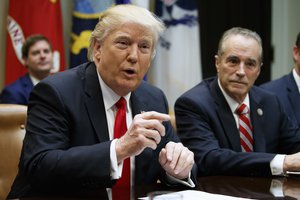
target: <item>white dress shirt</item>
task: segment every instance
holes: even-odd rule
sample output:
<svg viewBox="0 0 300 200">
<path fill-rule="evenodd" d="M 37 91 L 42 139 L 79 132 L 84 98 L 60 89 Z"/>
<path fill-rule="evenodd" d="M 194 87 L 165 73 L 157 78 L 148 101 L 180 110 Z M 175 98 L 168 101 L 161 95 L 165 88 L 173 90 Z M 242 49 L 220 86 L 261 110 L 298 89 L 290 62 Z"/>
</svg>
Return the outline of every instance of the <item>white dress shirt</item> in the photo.
<svg viewBox="0 0 300 200">
<path fill-rule="evenodd" d="M 123 162 L 119 163 L 118 165 L 115 147 L 115 146 L 117 139 L 114 139 L 114 126 L 115 118 L 117 111 L 117 107 L 115 106 L 116 102 L 120 99 L 120 96 L 115 93 L 111 88 L 107 86 L 99 74 L 98 72 L 99 83 L 101 88 L 106 115 L 109 134 L 110 141 L 111 140 L 112 140 L 110 148 L 110 155 L 111 171 L 110 175 L 112 180 L 120 178 L 122 173 L 123 166 Z M 132 112 L 130 104 L 130 99 L 131 93 L 130 93 L 125 96 L 124 97 L 126 101 L 126 123 L 128 128 L 131 125 L 132 121 Z M 134 172 L 133 174 L 135 167 L 134 157 L 130 157 L 131 178 L 131 189 L 135 183 L 134 182 Z M 111 188 L 107 188 L 108 195 L 109 199 L 112 199 L 112 192 Z M 133 192 L 132 188 L 131 190 L 131 193 Z M 131 195 L 131 198 L 133 195 L 131 194 Z"/>
<path fill-rule="evenodd" d="M 29 74 L 29 76 L 33 84 L 34 87 L 38 82 L 39 84 L 40 80 Z"/>
<path fill-rule="evenodd" d="M 120 178 L 122 173 L 123 165 L 123 161 L 118 165 L 116 153 L 115 146 L 117 139 L 114 139 L 114 126 L 115 118 L 117 111 L 117 109 L 115 105 L 120 98 L 120 96 L 115 93 L 110 87 L 108 87 L 101 77 L 98 72 L 99 83 L 101 88 L 104 104 L 108 126 L 109 136 L 110 140 L 112 140 L 110 148 L 111 178 L 112 180 Z M 131 126 L 132 120 L 132 111 L 130 103 L 130 99 L 131 93 L 130 93 L 122 97 L 124 97 L 126 101 L 126 120 L 127 128 Z M 131 200 L 133 197 L 134 176 L 135 166 L 135 157 L 131 156 L 130 160 L 131 176 Z M 188 181 L 183 181 L 179 179 L 172 177 L 167 174 L 168 179 L 176 183 L 180 183 L 186 185 L 190 187 L 195 187 L 195 185 L 191 179 L 189 174 Z M 112 199 L 112 193 L 111 188 L 107 188 L 108 195 L 109 199 Z"/>
<path fill-rule="evenodd" d="M 300 94 L 300 77 L 297 73 L 294 67 L 293 72 L 293 76 L 299 91 Z"/>
</svg>

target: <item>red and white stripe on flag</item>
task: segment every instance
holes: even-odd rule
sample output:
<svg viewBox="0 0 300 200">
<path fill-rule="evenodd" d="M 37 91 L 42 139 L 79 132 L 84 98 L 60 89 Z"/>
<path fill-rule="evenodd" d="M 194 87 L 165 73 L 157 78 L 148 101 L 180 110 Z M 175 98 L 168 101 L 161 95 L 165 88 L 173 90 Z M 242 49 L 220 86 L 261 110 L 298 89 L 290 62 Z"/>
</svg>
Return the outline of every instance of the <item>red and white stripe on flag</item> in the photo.
<svg viewBox="0 0 300 200">
<path fill-rule="evenodd" d="M 54 67 L 52 72 L 63 71 L 65 66 L 65 61 L 63 41 L 62 21 L 60 0 L 9 0 L 9 8 L 7 22 L 7 33 L 5 67 L 5 83 L 6 85 L 14 81 L 26 73 L 26 69 L 22 63 L 21 47 L 24 41 L 27 37 L 33 34 L 42 34 L 48 38 L 52 45 L 54 53 Z"/>
</svg>

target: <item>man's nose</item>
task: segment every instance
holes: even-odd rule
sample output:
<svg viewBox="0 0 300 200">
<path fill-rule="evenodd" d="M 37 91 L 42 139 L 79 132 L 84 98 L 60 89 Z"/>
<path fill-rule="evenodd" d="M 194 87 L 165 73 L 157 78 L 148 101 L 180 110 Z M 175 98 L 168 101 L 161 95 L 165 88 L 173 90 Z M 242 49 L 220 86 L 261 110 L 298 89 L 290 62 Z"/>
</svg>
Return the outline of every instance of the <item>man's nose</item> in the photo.
<svg viewBox="0 0 300 200">
<path fill-rule="evenodd" d="M 46 53 L 42 51 L 40 52 L 40 56 L 44 58 L 45 56 L 46 58 Z"/>
<path fill-rule="evenodd" d="M 129 62 L 134 63 L 138 62 L 137 61 L 138 55 L 138 46 L 136 45 L 132 45 L 129 49 L 128 58 L 127 58 Z"/>
<path fill-rule="evenodd" d="M 245 65 L 242 61 L 239 65 L 237 70 L 236 73 L 241 76 L 244 75 L 245 75 Z"/>
</svg>

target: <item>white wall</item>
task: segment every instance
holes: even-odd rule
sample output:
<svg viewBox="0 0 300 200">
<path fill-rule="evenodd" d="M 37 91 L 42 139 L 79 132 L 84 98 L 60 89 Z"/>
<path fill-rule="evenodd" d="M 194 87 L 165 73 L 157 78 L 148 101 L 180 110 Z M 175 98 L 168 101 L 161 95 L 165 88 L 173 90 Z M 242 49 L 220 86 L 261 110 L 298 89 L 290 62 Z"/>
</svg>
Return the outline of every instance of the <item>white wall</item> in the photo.
<svg viewBox="0 0 300 200">
<path fill-rule="evenodd" d="M 73 0 L 59 0 L 61 1 L 61 5 L 63 25 L 63 26 L 64 46 L 66 62 L 66 66 L 69 67 L 69 63 L 70 55 L 69 57 L 70 52 L 71 40 L 72 22 L 72 16 L 73 4 Z"/>
<path fill-rule="evenodd" d="M 0 3 L 0 89 L 2 89 L 4 82 L 4 76 L 5 70 L 4 72 L 5 60 L 5 56 L 6 36 L 7 32 L 6 31 L 6 20 L 8 9 L 8 0 L 1 0 Z"/>
<path fill-rule="evenodd" d="M 292 47 L 295 43 L 296 37 L 300 29 L 300 21 L 299 23 L 300 15 L 300 0 L 273 0 L 272 11 L 272 31 L 271 29 L 272 36 L 271 40 L 274 48 L 274 62 L 272 63 L 271 74 L 272 79 L 275 79 L 281 76 L 290 72 L 293 67 L 292 52 Z"/>
</svg>

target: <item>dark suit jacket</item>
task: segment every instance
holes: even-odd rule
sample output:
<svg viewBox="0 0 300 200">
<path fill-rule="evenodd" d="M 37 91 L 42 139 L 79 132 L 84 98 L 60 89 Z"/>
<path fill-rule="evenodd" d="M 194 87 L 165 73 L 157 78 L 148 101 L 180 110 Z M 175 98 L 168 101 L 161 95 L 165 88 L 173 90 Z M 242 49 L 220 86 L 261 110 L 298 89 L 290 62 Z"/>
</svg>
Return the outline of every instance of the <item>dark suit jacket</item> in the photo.
<svg viewBox="0 0 300 200">
<path fill-rule="evenodd" d="M 175 110 L 178 134 L 184 145 L 194 152 L 195 156 L 195 160 L 198 166 L 199 175 L 234 175 L 257 176 L 264 176 L 271 175 L 270 162 L 274 157 L 278 153 L 288 154 L 300 151 L 300 137 L 299 130 L 292 126 L 285 113 L 281 104 L 276 96 L 263 90 L 263 89 L 253 86 L 249 93 L 250 101 L 250 114 L 254 132 L 254 152 L 250 153 L 245 153 L 241 151 L 239 134 L 235 120 L 230 108 L 217 83 L 217 78 L 211 78 L 203 81 L 182 95 L 175 103 Z"/>
<path fill-rule="evenodd" d="M 26 74 L 11 84 L 5 87 L 0 95 L 0 103 L 4 103 L 17 104 L 27 105 L 29 96 L 30 93 L 33 88 L 33 84 L 28 74 Z"/>
<path fill-rule="evenodd" d="M 299 91 L 294 78 L 293 76 L 293 72 L 291 72 L 291 73 L 280 78 L 276 80 L 261 85 L 261 87 L 274 93 L 278 96 L 279 99 L 282 103 L 289 117 L 290 117 L 294 124 L 300 127 L 300 96 Z"/>
<path fill-rule="evenodd" d="M 95 189 L 106 198 L 106 188 L 112 187 L 115 182 L 110 179 L 110 143 L 107 122 L 101 90 L 96 70 L 95 63 L 85 63 L 73 69 L 48 77 L 39 83 L 33 90 L 30 96 L 25 140 L 19 166 L 19 173 L 12 187 L 10 197 L 37 195 L 61 195 L 84 196 Z M 135 184 L 156 183 L 159 178 L 164 182 L 165 174 L 158 161 L 158 154 L 168 141 L 180 141 L 174 133 L 170 122 L 164 123 L 166 134 L 162 139 L 155 151 L 147 147 L 141 154 L 136 157 L 135 170 Z M 144 82 L 132 93 L 130 101 L 132 108 L 133 116 L 144 111 L 157 111 L 163 113 L 168 113 L 168 104 L 162 91 Z"/>
</svg>

